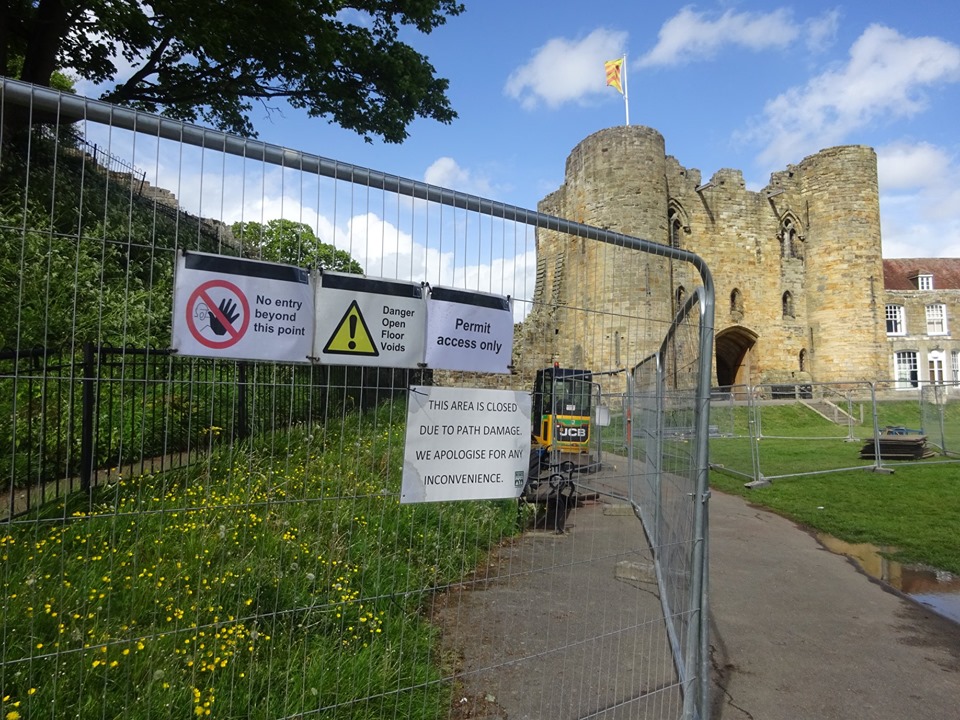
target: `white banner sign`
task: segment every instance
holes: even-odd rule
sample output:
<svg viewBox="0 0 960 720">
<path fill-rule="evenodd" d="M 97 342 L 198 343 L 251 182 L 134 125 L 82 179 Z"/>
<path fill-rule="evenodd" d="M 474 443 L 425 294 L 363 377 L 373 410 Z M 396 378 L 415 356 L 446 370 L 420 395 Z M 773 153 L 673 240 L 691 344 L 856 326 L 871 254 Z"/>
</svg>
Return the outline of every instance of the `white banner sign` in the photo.
<svg viewBox="0 0 960 720">
<path fill-rule="evenodd" d="M 187 251 L 178 257 L 174 294 L 173 321 L 173 348 L 183 355 L 306 363 L 312 351 L 314 320 L 313 292 L 308 271 L 294 266 Z"/>
<path fill-rule="evenodd" d="M 518 498 L 526 481 L 531 439 L 531 396 L 526 392 L 466 388 L 412 386 L 409 397 L 401 497 L 401 503 L 508 498 Z"/>
<path fill-rule="evenodd" d="M 421 284 L 324 271 L 316 285 L 316 323 L 314 355 L 322 363 L 329 364 L 408 368 L 416 368 L 424 362 L 424 342 L 427 312 L 424 289 Z"/>
<path fill-rule="evenodd" d="M 425 360 L 428 367 L 439 369 L 501 373 L 509 373 L 512 362 L 513 318 L 510 299 L 504 296 L 439 287 L 430 288 L 430 302 L 427 324 Z"/>
</svg>

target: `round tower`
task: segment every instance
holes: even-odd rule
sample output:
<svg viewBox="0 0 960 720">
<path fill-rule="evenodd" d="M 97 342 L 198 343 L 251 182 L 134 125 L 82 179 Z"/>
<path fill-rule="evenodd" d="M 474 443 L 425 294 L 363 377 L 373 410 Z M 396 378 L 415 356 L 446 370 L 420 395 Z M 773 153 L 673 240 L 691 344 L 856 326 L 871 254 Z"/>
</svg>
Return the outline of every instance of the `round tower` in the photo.
<svg viewBox="0 0 960 720">
<path fill-rule="evenodd" d="M 824 150 L 805 159 L 799 166 L 801 192 L 805 203 L 805 247 L 806 298 L 810 337 L 808 347 L 812 377 L 819 382 L 886 377 L 881 330 L 884 326 L 883 271 L 876 153 L 867 146 L 843 146 Z"/>
<path fill-rule="evenodd" d="M 534 365 L 545 365 L 555 360 L 568 367 L 578 367 L 598 371 L 629 367 L 653 349 L 651 333 L 664 331 L 660 322 L 651 330 L 650 317 L 662 319 L 669 310 L 671 295 L 668 261 L 645 253 L 549 231 L 537 232 L 538 275 L 535 301 L 524 343 Z M 639 126 L 621 126 L 596 132 L 577 145 L 567 159 L 564 184 L 540 203 L 540 212 L 660 243 L 668 242 L 668 206 L 664 136 L 651 128 Z"/>
</svg>

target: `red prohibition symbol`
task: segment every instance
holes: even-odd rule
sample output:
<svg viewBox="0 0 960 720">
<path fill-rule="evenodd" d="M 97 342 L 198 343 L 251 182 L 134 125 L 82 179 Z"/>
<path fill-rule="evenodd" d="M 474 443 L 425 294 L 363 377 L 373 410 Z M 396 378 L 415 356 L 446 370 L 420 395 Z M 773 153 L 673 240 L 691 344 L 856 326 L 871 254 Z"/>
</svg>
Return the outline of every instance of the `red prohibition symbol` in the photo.
<svg viewBox="0 0 960 720">
<path fill-rule="evenodd" d="M 250 318 L 249 303 L 243 292 L 234 284 L 225 280 L 210 280 L 197 287 L 190 296 L 186 308 L 186 320 L 190 332 L 199 343 L 210 349 L 224 349 L 235 345 L 244 335 L 249 326 Z M 208 291 L 214 288 L 221 288 L 228 293 L 220 300 L 219 304 L 212 299 Z M 209 325 L 198 326 L 198 321 L 209 321 Z M 210 335 L 205 335 L 200 329 L 206 329 Z M 234 326 L 239 318 L 239 326 Z M 241 312 L 237 314 L 238 304 Z M 230 293 L 236 298 L 231 298 Z"/>
</svg>

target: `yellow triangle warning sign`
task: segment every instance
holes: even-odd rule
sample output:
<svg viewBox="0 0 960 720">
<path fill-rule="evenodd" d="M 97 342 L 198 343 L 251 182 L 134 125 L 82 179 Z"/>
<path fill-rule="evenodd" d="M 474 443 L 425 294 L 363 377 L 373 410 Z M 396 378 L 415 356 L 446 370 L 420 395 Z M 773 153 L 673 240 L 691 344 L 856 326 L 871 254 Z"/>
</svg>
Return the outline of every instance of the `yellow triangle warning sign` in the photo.
<svg viewBox="0 0 960 720">
<path fill-rule="evenodd" d="M 379 354 L 356 300 L 353 300 L 323 349 L 323 353 L 330 354 L 344 354 L 370 356 L 378 356 Z"/>
</svg>

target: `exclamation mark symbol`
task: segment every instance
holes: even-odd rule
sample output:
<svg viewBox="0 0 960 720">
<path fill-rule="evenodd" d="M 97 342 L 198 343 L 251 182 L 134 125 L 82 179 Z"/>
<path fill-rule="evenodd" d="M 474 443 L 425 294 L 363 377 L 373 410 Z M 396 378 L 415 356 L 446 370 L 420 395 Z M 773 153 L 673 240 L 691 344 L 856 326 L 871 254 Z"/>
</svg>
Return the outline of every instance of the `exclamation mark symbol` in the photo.
<svg viewBox="0 0 960 720">
<path fill-rule="evenodd" d="M 356 348 L 356 344 L 355 340 L 357 324 L 357 314 L 352 314 L 348 317 L 349 325 L 349 330 L 351 339 L 348 344 L 348 348 L 352 350 Z"/>
</svg>

